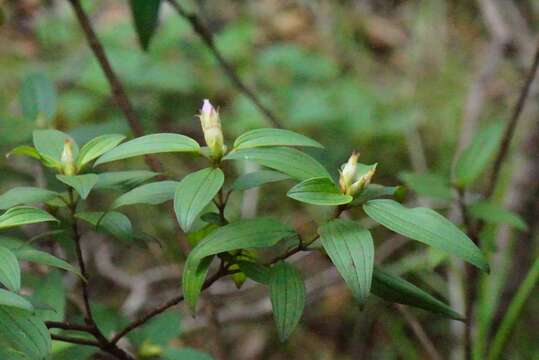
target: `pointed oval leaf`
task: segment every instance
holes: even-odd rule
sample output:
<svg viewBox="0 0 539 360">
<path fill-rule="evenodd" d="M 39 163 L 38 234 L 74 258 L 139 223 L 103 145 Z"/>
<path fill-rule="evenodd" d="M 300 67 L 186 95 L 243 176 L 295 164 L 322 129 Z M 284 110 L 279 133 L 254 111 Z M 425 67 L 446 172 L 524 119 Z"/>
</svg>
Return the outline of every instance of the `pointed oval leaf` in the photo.
<svg viewBox="0 0 539 360">
<path fill-rule="evenodd" d="M 130 6 L 133 19 L 139 42 L 143 50 L 147 50 L 151 39 L 157 27 L 159 11 L 161 0 L 130 0 Z"/>
<path fill-rule="evenodd" d="M 14 253 L 6 247 L 0 246 L 0 284 L 2 284 L 8 289 L 16 292 L 20 290 L 21 282 L 21 272 L 19 263 Z"/>
<path fill-rule="evenodd" d="M 447 178 L 433 173 L 418 173 L 404 172 L 399 176 L 406 185 L 409 188 L 420 195 L 445 200 L 450 200 L 454 197 L 449 182 Z"/>
<path fill-rule="evenodd" d="M 15 206 L 22 205 L 31 205 L 46 202 L 55 198 L 60 195 L 53 191 L 35 187 L 16 187 L 9 190 L 0 196 L 0 210 L 4 210 Z"/>
<path fill-rule="evenodd" d="M 144 155 L 158 153 L 183 152 L 199 152 L 200 148 L 199 144 L 194 140 L 184 135 L 171 133 L 159 133 L 136 138 L 124 143 L 104 154 L 94 163 L 94 166 L 113 161 Z"/>
<path fill-rule="evenodd" d="M 445 316 L 452 319 L 463 320 L 462 316 L 453 310 L 447 305 L 411 283 L 399 277 L 390 274 L 376 267 L 373 274 L 372 293 L 381 298 L 388 301 L 412 306 Z"/>
<path fill-rule="evenodd" d="M 200 242 L 192 251 L 190 256 L 201 258 L 208 256 L 235 250 L 250 248 L 261 248 L 273 246 L 280 240 L 284 238 L 294 236 L 296 233 L 294 229 L 273 219 L 267 218 L 241 220 L 221 227 L 211 233 Z"/>
<path fill-rule="evenodd" d="M 268 284 L 270 276 L 270 268 L 267 267 L 261 264 L 249 261 L 243 260 L 237 263 L 241 271 L 249 278 L 253 280 L 262 284 Z"/>
<path fill-rule="evenodd" d="M 178 184 L 174 198 L 174 207 L 177 219 L 181 227 L 185 232 L 189 231 L 192 225 L 198 216 L 202 211 L 212 200 L 222 186 L 224 181 L 224 173 L 218 168 L 206 168 L 190 174 L 184 177 Z"/>
<path fill-rule="evenodd" d="M 68 271 L 73 273 L 80 277 L 81 279 L 85 280 L 78 268 L 75 267 L 64 260 L 54 256 L 46 252 L 41 251 L 27 246 L 22 247 L 24 248 L 14 250 L 14 254 L 19 260 L 32 262 L 54 267 Z"/>
<path fill-rule="evenodd" d="M 103 232 L 113 236 L 127 243 L 133 239 L 133 231 L 131 222 L 127 216 L 119 212 L 111 211 L 106 213 L 100 212 L 80 212 L 75 215 L 75 217 L 84 221 L 94 226 L 98 232 Z"/>
<path fill-rule="evenodd" d="M 115 209 L 122 206 L 137 204 L 146 204 L 157 205 L 173 199 L 176 190 L 178 186 L 179 182 L 175 181 L 161 181 L 143 185 L 133 189 L 117 198 L 112 204 L 111 208 Z"/>
<path fill-rule="evenodd" d="M 127 189 L 135 187 L 143 183 L 148 180 L 153 178 L 159 175 L 159 173 L 143 170 L 133 170 L 131 171 L 121 171 L 107 172 L 98 174 L 98 180 L 94 188 L 97 189 L 118 189 L 127 188 Z"/>
<path fill-rule="evenodd" d="M 192 250 L 188 257 L 182 282 L 187 302 L 193 312 L 196 308 L 196 304 L 207 272 L 206 261 L 215 255 L 230 251 L 249 248 L 260 248 L 273 246 L 281 239 L 295 235 L 295 231 L 289 227 L 273 219 L 262 218 L 243 220 L 223 226 L 213 231 L 198 243 L 196 247 Z"/>
<path fill-rule="evenodd" d="M 316 147 L 323 148 L 323 146 L 318 142 L 303 135 L 289 130 L 269 128 L 262 128 L 249 131 L 239 136 L 234 143 L 234 148 L 241 149 L 257 147 L 278 146 L 297 146 Z"/>
<path fill-rule="evenodd" d="M 66 175 L 57 175 L 58 180 L 71 187 L 79 194 L 82 199 L 86 199 L 89 194 L 98 181 L 98 176 L 95 174 L 86 174 L 82 175 L 74 175 L 70 176 Z"/>
<path fill-rule="evenodd" d="M 49 332 L 44 323 L 35 316 L 24 310 L 17 309 L 12 307 L 0 306 L 0 342 L 8 348 L 25 354 L 28 359 L 37 360 L 45 360 L 51 351 L 51 340 Z"/>
<path fill-rule="evenodd" d="M 125 138 L 125 136 L 120 134 L 109 134 L 96 137 L 85 144 L 81 149 L 78 156 L 76 161 L 76 165 L 79 170 L 85 166 L 86 164 L 90 162 L 119 145 Z"/>
<path fill-rule="evenodd" d="M 350 203 L 353 199 L 352 196 L 341 193 L 335 184 L 327 177 L 321 177 L 317 178 L 313 178 L 305 180 L 297 184 L 287 192 L 287 196 L 298 201 L 311 204 L 318 205 L 332 206 Z"/>
<path fill-rule="evenodd" d="M 72 141 L 73 145 L 73 158 L 78 157 L 78 147 L 75 141 L 67 133 L 52 129 L 46 130 L 35 130 L 33 133 L 33 143 L 35 148 L 42 157 L 56 165 L 61 165 L 61 157 L 64 148 L 64 144 L 66 140 Z"/>
<path fill-rule="evenodd" d="M 310 156 L 296 149 L 283 147 L 275 147 L 273 148 L 252 148 L 233 151 L 224 157 L 224 160 L 248 160 L 284 173 L 296 179 L 301 180 L 318 177 L 326 177 L 331 178 L 328 172 L 320 163 Z"/>
<path fill-rule="evenodd" d="M 51 221 L 58 222 L 58 220 L 48 213 L 40 209 L 31 207 L 26 207 L 23 206 L 19 207 L 15 207 L 8 210 L 0 216 L 0 229 L 3 229 L 23 225 L 43 222 L 47 222 Z"/>
<path fill-rule="evenodd" d="M 8 291 L 0 288 L 0 306 L 12 307 L 28 311 L 33 311 L 33 307 L 31 303 L 27 300 L 21 296 L 13 292 Z"/>
<path fill-rule="evenodd" d="M 280 340 L 284 342 L 294 330 L 298 324 L 302 315 L 305 304 L 305 286 L 300 273 L 293 266 L 281 261 L 271 267 L 270 274 L 269 285 L 270 299 L 272 304 L 273 314 L 278 333 Z"/>
<path fill-rule="evenodd" d="M 363 306 L 370 292 L 374 262 L 374 249 L 373 240 L 369 231 L 365 229 L 358 223 L 354 221 L 342 219 L 337 219 L 328 222 L 321 226 L 318 230 L 323 247 L 341 275 L 351 290 L 354 296 L 361 306 Z"/>
<path fill-rule="evenodd" d="M 9 151 L 7 155 L 5 155 L 9 158 L 13 155 L 27 156 L 41 161 L 41 157 L 39 153 L 34 147 L 26 145 L 20 145 Z"/>
<path fill-rule="evenodd" d="M 20 93 L 19 99 L 23 116 L 30 121 L 36 121 L 41 117 L 45 120 L 50 121 L 56 112 L 56 106 L 57 98 L 54 86 L 48 78 L 43 74 L 39 73 L 35 73 L 29 75 L 23 80 Z"/>
<path fill-rule="evenodd" d="M 392 197 L 398 201 L 400 201 L 405 197 L 406 193 L 406 189 L 401 186 L 385 186 L 378 184 L 373 184 L 371 183 L 361 192 L 357 198 L 355 198 L 352 204 L 354 205 L 363 203 L 367 201 L 379 198 L 388 197 Z"/>
<path fill-rule="evenodd" d="M 480 131 L 475 137 L 472 142 L 462 153 L 455 164 L 453 182 L 458 186 L 464 187 L 472 183 L 483 173 L 498 150 L 504 128 L 503 122 L 498 122 Z"/>
<path fill-rule="evenodd" d="M 235 180 L 231 187 L 234 191 L 242 191 L 261 186 L 267 183 L 275 182 L 290 179 L 290 176 L 276 171 L 268 170 L 262 170 L 253 172 L 242 175 Z"/>
<path fill-rule="evenodd" d="M 482 270 L 488 272 L 489 268 L 488 262 L 481 251 L 466 234 L 465 234 L 454 224 L 433 210 L 421 207 L 409 209 L 392 200 L 386 199 L 368 201 L 363 207 L 369 217 L 391 230 L 400 234 L 456 256 L 472 264 Z"/>
<path fill-rule="evenodd" d="M 492 223 L 497 224 L 501 223 L 510 225 L 521 231 L 526 231 L 528 227 L 526 223 L 518 214 L 506 209 L 501 205 L 486 201 L 478 201 L 469 207 L 470 214 L 474 217 L 483 220 L 488 223 Z"/>
</svg>

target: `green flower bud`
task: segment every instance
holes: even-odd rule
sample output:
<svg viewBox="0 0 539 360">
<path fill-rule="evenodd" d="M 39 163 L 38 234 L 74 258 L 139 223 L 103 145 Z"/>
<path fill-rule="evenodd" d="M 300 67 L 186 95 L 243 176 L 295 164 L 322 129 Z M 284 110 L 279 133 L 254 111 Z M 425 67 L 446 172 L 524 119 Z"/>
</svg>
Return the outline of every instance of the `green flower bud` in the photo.
<svg viewBox="0 0 539 360">
<path fill-rule="evenodd" d="M 73 144 L 72 140 L 68 139 L 66 139 L 65 138 L 63 151 L 61 157 L 62 168 L 62 172 L 66 175 L 74 175 L 75 173 L 75 165 L 73 157 Z"/>
<path fill-rule="evenodd" d="M 223 135 L 221 127 L 221 123 L 218 111 L 212 105 L 209 100 L 205 99 L 199 116 L 201 123 L 206 143 L 211 152 L 211 157 L 215 159 L 220 159 L 223 155 L 226 149 L 224 143 Z"/>
</svg>

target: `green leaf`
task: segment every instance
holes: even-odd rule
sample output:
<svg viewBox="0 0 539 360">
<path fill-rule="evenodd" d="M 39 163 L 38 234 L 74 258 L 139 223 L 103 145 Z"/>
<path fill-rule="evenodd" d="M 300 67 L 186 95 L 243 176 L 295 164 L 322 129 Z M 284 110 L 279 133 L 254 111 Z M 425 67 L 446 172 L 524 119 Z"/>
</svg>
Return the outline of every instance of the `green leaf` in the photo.
<svg viewBox="0 0 539 360">
<path fill-rule="evenodd" d="M 373 280 L 371 292 L 375 295 L 387 301 L 408 305 L 426 310 L 435 313 L 440 314 L 452 319 L 463 320 L 462 316 L 454 311 L 447 305 L 416 286 L 403 279 L 385 272 L 375 266 L 373 274 Z"/>
<path fill-rule="evenodd" d="M 178 185 L 174 197 L 174 207 L 177 219 L 183 231 L 188 232 L 201 211 L 209 204 L 222 186 L 224 181 L 224 173 L 218 168 L 207 168 L 190 174 L 184 177 Z"/>
<path fill-rule="evenodd" d="M 4 344 L 8 348 L 22 353 L 26 355 L 29 360 L 45 360 L 50 352 L 51 348 L 51 342 L 50 335 L 44 323 L 35 316 L 25 310 L 21 310 L 10 307 L 0 306 L 0 343 Z"/>
<path fill-rule="evenodd" d="M 115 189 L 130 188 L 138 186 L 146 181 L 159 175 L 159 173 L 154 172 L 150 171 L 140 170 L 135 170 L 131 171 L 121 171 L 107 172 L 98 174 L 98 180 L 94 188 L 97 189 Z"/>
<path fill-rule="evenodd" d="M 462 153 L 455 164 L 453 180 L 454 184 L 461 187 L 464 187 L 471 184 L 481 175 L 495 155 L 499 146 L 504 128 L 503 122 L 498 122 L 482 130 L 477 134 L 472 142 Z"/>
<path fill-rule="evenodd" d="M 331 178 L 328 172 L 320 163 L 310 156 L 296 149 L 283 147 L 277 147 L 273 148 L 259 148 L 243 149 L 231 152 L 223 158 L 226 160 L 248 160 L 284 173 L 296 179 L 301 180 L 318 177 L 326 177 Z"/>
<path fill-rule="evenodd" d="M 158 153 L 183 152 L 199 152 L 200 148 L 199 144 L 194 140 L 186 136 L 172 133 L 161 133 L 157 134 L 147 135 L 129 141 L 122 144 L 106 153 L 97 160 L 94 164 L 95 166 L 109 162 L 143 155 Z"/>
<path fill-rule="evenodd" d="M 0 283 L 10 290 L 17 292 L 20 290 L 21 284 L 21 272 L 19 263 L 16 257 L 11 250 L 5 247 L 0 246 Z"/>
<path fill-rule="evenodd" d="M 119 145 L 125 138 L 125 136 L 120 134 L 110 134 L 96 137 L 85 144 L 81 149 L 77 158 L 76 162 L 77 170 L 83 168 L 86 164 L 90 162 Z"/>
<path fill-rule="evenodd" d="M 243 191 L 252 188 L 258 187 L 267 183 L 275 182 L 290 179 L 290 176 L 279 172 L 268 170 L 262 170 L 258 171 L 245 174 L 237 178 L 232 185 L 231 188 L 236 191 Z"/>
<path fill-rule="evenodd" d="M 81 279 L 85 280 L 78 268 L 75 267 L 65 261 L 46 252 L 41 251 L 27 246 L 22 247 L 24 248 L 14 250 L 14 254 L 19 260 L 32 262 L 50 266 L 68 271 L 73 273 L 80 277 Z"/>
<path fill-rule="evenodd" d="M 249 278 L 253 280 L 262 284 L 268 284 L 270 277 L 270 268 L 260 264 L 254 262 L 242 260 L 237 262 L 241 271 Z"/>
<path fill-rule="evenodd" d="M 489 267 L 487 261 L 479 248 L 454 224 L 433 210 L 421 207 L 409 209 L 392 200 L 386 199 L 372 200 L 366 203 L 363 208 L 369 217 L 393 231 L 410 238 L 424 243 L 428 245 L 459 257 L 484 271 L 489 272 Z"/>
<path fill-rule="evenodd" d="M 58 220 L 51 215 L 44 211 L 40 209 L 31 207 L 15 207 L 8 210 L 0 216 L 0 229 L 3 229 L 23 225 L 36 223 L 53 221 L 58 222 Z"/>
<path fill-rule="evenodd" d="M 342 219 L 337 219 L 328 222 L 321 226 L 318 230 L 323 247 L 352 292 L 357 301 L 363 306 L 370 292 L 374 262 L 374 249 L 373 240 L 369 231 L 362 228 L 360 224 L 354 221 Z"/>
<path fill-rule="evenodd" d="M 451 200 L 453 196 L 448 179 L 439 175 L 431 173 L 417 173 L 405 172 L 400 174 L 400 179 L 405 183 L 407 187 L 411 189 L 418 194 L 429 197 L 446 200 Z"/>
<path fill-rule="evenodd" d="M 145 50 L 147 50 L 151 39 L 157 27 L 159 11 L 161 0 L 130 0 L 130 7 L 135 27 L 141 47 Z"/>
<path fill-rule="evenodd" d="M 27 300 L 21 296 L 13 292 L 8 291 L 0 288 L 0 306 L 12 307 L 24 310 L 30 311 L 30 312 L 34 310 L 32 304 Z"/>
<path fill-rule="evenodd" d="M 327 205 L 331 206 L 345 204 L 349 203 L 353 200 L 352 196 L 341 193 L 338 187 L 327 177 L 319 177 L 305 180 L 296 185 L 288 191 L 287 196 L 298 201 L 316 205 Z"/>
<path fill-rule="evenodd" d="M 62 274 L 57 269 L 49 272 L 45 275 L 40 277 L 37 284 L 33 286 L 34 290 L 32 298 L 47 305 L 47 308 L 39 309 L 35 304 L 36 314 L 42 321 L 64 321 L 65 317 L 66 301 L 66 290 L 64 286 Z"/>
<path fill-rule="evenodd" d="M 241 135 L 234 141 L 234 149 L 241 149 L 257 147 L 276 146 L 303 146 L 324 148 L 321 144 L 301 134 L 288 130 L 269 128 L 262 128 L 249 131 Z"/>
<path fill-rule="evenodd" d="M 66 140 L 73 142 L 73 156 L 75 159 L 78 155 L 78 147 L 74 140 L 69 135 L 57 130 L 50 129 L 48 130 L 35 130 L 33 133 L 33 143 L 35 148 L 43 159 L 50 164 L 50 167 L 61 167 L 61 157 L 64 148 L 64 144 Z"/>
<path fill-rule="evenodd" d="M 31 205 L 46 202 L 60 195 L 55 192 L 40 188 L 34 187 L 16 187 L 9 190 L 0 196 L 0 210 L 4 210 L 18 205 Z"/>
<path fill-rule="evenodd" d="M 80 212 L 75 215 L 77 218 L 87 222 L 94 226 L 98 232 L 103 232 L 113 236 L 125 242 L 130 242 L 133 238 L 132 224 L 128 217 L 121 213 L 115 211 L 111 211 L 106 213 L 100 212 Z"/>
<path fill-rule="evenodd" d="M 512 226 L 521 231 L 526 231 L 528 227 L 524 220 L 517 214 L 506 209 L 501 205 L 486 201 L 478 201 L 469 207 L 470 214 L 474 217 L 483 220 L 488 223 L 500 224 L 507 224 Z"/>
<path fill-rule="evenodd" d="M 357 204 L 361 204 L 367 201 L 379 198 L 386 197 L 392 197 L 399 201 L 405 198 L 406 192 L 405 188 L 401 186 L 385 186 L 377 184 L 369 184 L 359 195 L 353 202 L 353 205 Z"/>
<path fill-rule="evenodd" d="M 24 118 L 30 121 L 37 121 L 40 117 L 49 122 L 53 117 L 56 111 L 57 96 L 53 85 L 45 75 L 39 73 L 35 73 L 29 75 L 23 80 L 19 98 L 20 104 Z"/>
<path fill-rule="evenodd" d="M 189 255 L 185 266 L 182 280 L 182 284 L 188 305 L 194 311 L 209 264 L 208 259 L 212 259 L 214 255 L 230 251 L 249 248 L 260 248 L 273 246 L 281 239 L 295 235 L 295 231 L 289 227 L 273 219 L 261 218 L 256 219 L 242 220 L 219 228 L 212 232 L 201 241 L 198 244 Z"/>
<path fill-rule="evenodd" d="M 38 160 L 42 160 L 42 159 L 38 151 L 33 147 L 26 145 L 20 145 L 22 146 L 18 146 L 13 149 L 6 155 L 8 158 L 14 155 L 27 156 Z"/>
<path fill-rule="evenodd" d="M 152 318 L 145 326 L 139 328 L 129 334 L 130 339 L 133 339 L 133 342 L 139 346 L 145 343 L 148 344 L 161 346 L 165 346 L 173 340 L 181 335 L 182 330 L 181 323 L 181 316 L 179 311 L 175 310 L 169 310 Z"/>
<path fill-rule="evenodd" d="M 298 324 L 302 315 L 305 304 L 305 286 L 300 273 L 292 266 L 282 261 L 280 261 L 271 268 L 270 272 L 269 289 L 275 323 L 280 340 L 284 342 L 294 330 Z"/>
<path fill-rule="evenodd" d="M 115 209 L 123 206 L 137 204 L 148 204 L 155 205 L 163 203 L 174 198 L 174 195 L 179 183 L 175 181 L 161 181 L 140 186 L 122 195 L 115 200 L 111 206 L 111 208 Z"/>
<path fill-rule="evenodd" d="M 98 181 L 98 176 L 95 174 L 86 174 L 82 175 L 74 175 L 70 176 L 66 175 L 58 175 L 56 176 L 60 181 L 76 190 L 82 199 L 86 199 L 89 194 Z"/>
</svg>

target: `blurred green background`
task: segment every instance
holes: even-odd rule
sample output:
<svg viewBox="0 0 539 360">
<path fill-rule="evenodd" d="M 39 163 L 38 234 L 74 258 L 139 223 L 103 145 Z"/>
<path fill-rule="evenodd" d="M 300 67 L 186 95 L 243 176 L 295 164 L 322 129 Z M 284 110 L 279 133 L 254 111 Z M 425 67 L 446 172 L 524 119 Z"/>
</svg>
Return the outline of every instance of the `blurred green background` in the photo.
<svg viewBox="0 0 539 360">
<path fill-rule="evenodd" d="M 354 149 L 360 152 L 362 163 L 379 163 L 375 182 L 390 185 L 405 183 L 411 188 L 408 201 L 431 204 L 442 212 L 450 212 L 452 195 L 444 189 L 460 139 L 473 136 L 463 123 L 472 116 L 478 128 L 509 117 L 522 82 L 539 29 L 539 1 L 396 1 L 266 0 L 248 1 L 214 0 L 210 1 L 180 1 L 187 9 L 198 13 L 215 35 L 216 45 L 244 81 L 278 117 L 285 128 L 307 134 L 326 146 L 325 150 L 307 150 L 334 173 Z M 0 0 L 0 151 L 4 154 L 17 145 L 30 142 L 33 129 L 50 126 L 70 133 L 79 144 L 103 133 L 133 134 L 111 95 L 109 85 L 87 44 L 68 2 L 59 0 Z M 328 265 L 326 259 L 309 256 L 298 260 L 307 278 L 313 277 L 313 284 L 320 285 L 295 336 L 286 344 L 277 344 L 270 313 L 264 310 L 263 293 L 249 288 L 238 295 L 226 284 L 215 290 L 213 305 L 225 315 L 219 330 L 176 309 L 132 342 L 140 347 L 165 344 L 186 345 L 210 352 L 214 346 L 211 331 L 219 331 L 228 359 L 429 359 L 400 312 L 374 299 L 362 313 L 355 305 L 342 283 L 333 281 L 327 285 L 315 275 Z M 147 132 L 179 132 L 203 142 L 197 114 L 205 97 L 219 108 L 227 143 L 237 136 L 248 129 L 271 126 L 267 119 L 230 80 L 193 29 L 164 2 L 161 7 L 159 25 L 147 51 L 140 49 L 127 1 L 83 1 L 108 56 Z M 176 229 L 164 208 L 146 206 L 128 211 L 136 228 L 162 240 L 160 245 L 150 243 L 147 250 L 115 243 L 88 245 L 92 259 L 104 255 L 105 265 L 92 261 L 96 297 L 104 327 L 112 331 L 128 317 L 175 294 L 179 288 L 175 276 L 179 257 Z M 314 232 L 313 221 L 326 215 L 318 209 L 293 202 L 284 195 L 290 184 L 278 184 L 232 199 L 232 214 L 272 214 Z M 404 244 L 382 261 L 397 272 L 409 275 L 442 298 L 449 299 L 446 259 L 419 246 Z M 503 359 L 538 359 L 539 297 L 533 295 Z M 32 161 L 0 157 L 0 192 L 15 186 L 60 186 L 51 174 L 38 170 Z M 538 118 L 536 92 L 516 134 L 513 151 L 495 196 L 500 202 L 505 200 L 515 173 L 521 169 L 519 145 Z M 425 312 L 411 310 L 427 330 L 442 355 L 458 359 L 454 338 L 459 325 Z M 134 278 L 146 269 L 169 263 L 159 270 L 172 273 L 145 287 L 145 304 L 125 304 L 136 289 L 105 273 L 108 265 Z M 50 111 L 37 118 L 20 107 L 26 85 L 31 92 L 38 88 L 49 94 Z M 196 160 L 176 155 L 161 155 L 166 172 L 177 179 L 198 166 Z M 492 4 L 504 22 L 510 40 L 498 46 L 500 30 L 487 11 Z M 483 247 L 494 253 L 501 229 L 491 226 Z M 114 164 L 111 169 L 147 169 L 142 158 Z M 531 230 L 526 247 L 529 258 L 537 253 L 537 235 Z M 482 330 L 488 334 L 489 322 L 498 316 L 487 308 Z M 65 359 L 86 359 L 79 348 L 73 356 L 67 350 L 59 351 Z M 107 194 L 91 198 L 96 208 L 111 201 Z M 378 245 L 391 249 L 383 239 L 393 240 L 390 234 L 380 232 Z M 517 280 L 503 275 L 493 275 L 498 284 Z M 66 279 L 57 291 L 64 293 L 73 285 Z M 54 282 L 55 273 L 43 273 L 44 278 Z M 67 314 L 76 313 L 67 298 Z M 480 310 L 492 300 L 485 294 Z M 488 290 L 494 280 L 484 280 L 483 287 Z M 510 259 L 504 269 L 511 269 L 511 254 L 501 253 Z M 409 173 L 428 173 L 418 180 Z M 27 284 L 38 281 L 28 274 Z"/>
</svg>

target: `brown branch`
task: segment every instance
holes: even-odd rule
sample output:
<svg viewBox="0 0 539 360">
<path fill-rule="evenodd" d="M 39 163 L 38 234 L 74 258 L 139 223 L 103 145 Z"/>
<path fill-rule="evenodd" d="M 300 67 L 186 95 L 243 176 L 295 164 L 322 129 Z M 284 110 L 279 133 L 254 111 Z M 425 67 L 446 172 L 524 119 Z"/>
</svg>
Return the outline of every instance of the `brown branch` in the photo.
<svg viewBox="0 0 539 360">
<path fill-rule="evenodd" d="M 94 330 L 94 328 L 90 326 L 81 324 L 74 324 L 66 322 L 46 321 L 45 324 L 46 325 L 48 329 L 57 329 L 68 330 L 86 332 L 92 334 L 93 334 Z"/>
<path fill-rule="evenodd" d="M 223 56 L 217 47 L 212 33 L 200 18 L 196 14 L 187 12 L 176 0 L 167 0 L 168 2 L 180 16 L 189 22 L 194 32 L 198 35 L 208 48 L 216 59 L 226 75 L 230 80 L 246 97 L 250 99 L 255 106 L 262 112 L 273 126 L 278 128 L 282 128 L 283 124 L 271 110 L 265 106 L 253 90 L 248 87 L 239 76 L 234 68 Z"/>
<path fill-rule="evenodd" d="M 509 121 L 505 129 L 500 147 L 495 160 L 493 169 L 490 176 L 488 185 L 484 195 L 486 199 L 490 197 L 494 191 L 501 168 L 503 162 L 507 156 L 510 144 L 512 139 L 519 119 L 531 89 L 531 87 L 537 73 L 539 66 L 539 43 L 538 43 L 531 68 L 527 76 L 523 87 L 516 103 Z"/>
<path fill-rule="evenodd" d="M 54 340 L 59 341 L 76 344 L 81 345 L 97 347 L 98 347 L 99 349 L 100 345 L 97 341 L 93 340 L 79 338 L 61 335 L 51 334 L 51 338 Z"/>
</svg>

